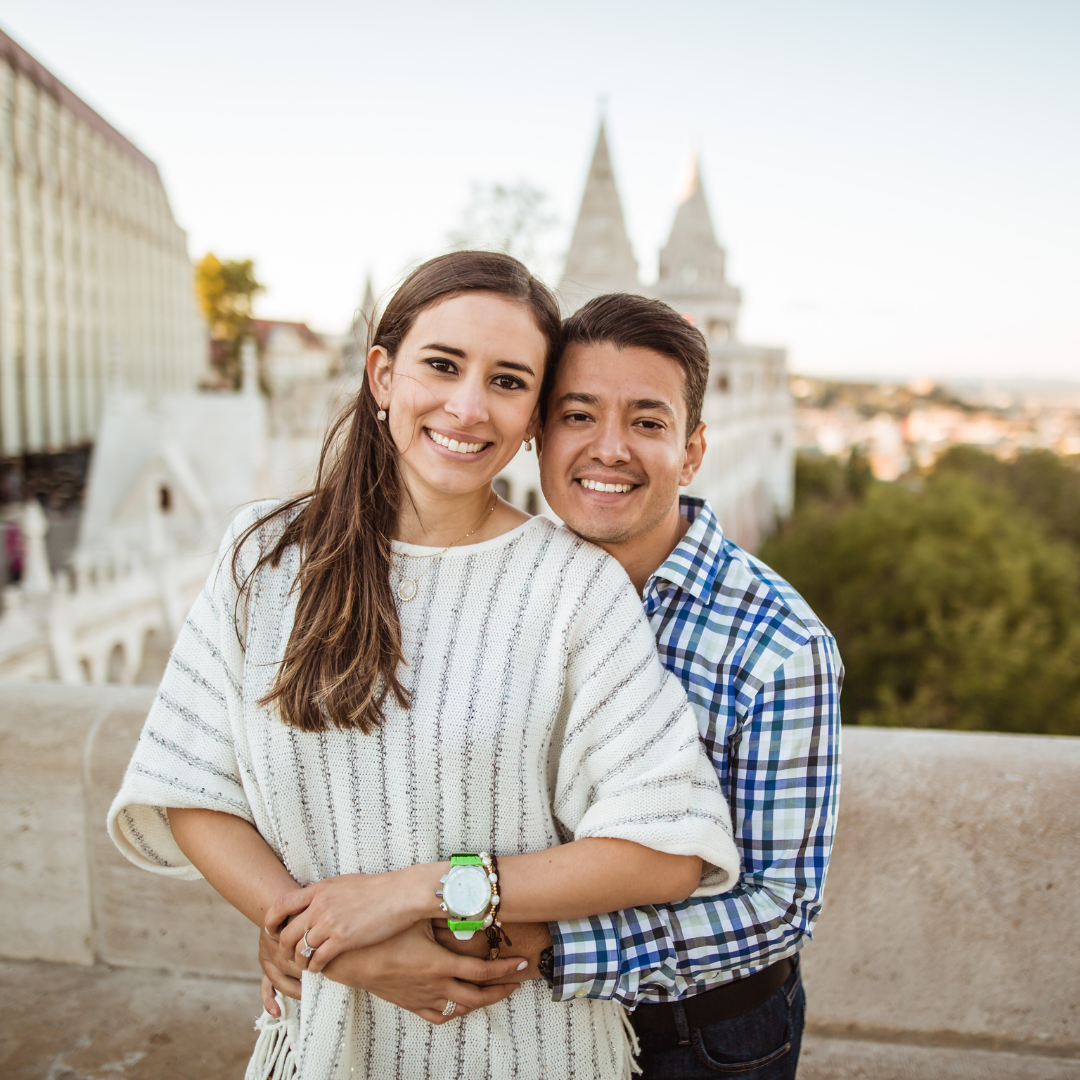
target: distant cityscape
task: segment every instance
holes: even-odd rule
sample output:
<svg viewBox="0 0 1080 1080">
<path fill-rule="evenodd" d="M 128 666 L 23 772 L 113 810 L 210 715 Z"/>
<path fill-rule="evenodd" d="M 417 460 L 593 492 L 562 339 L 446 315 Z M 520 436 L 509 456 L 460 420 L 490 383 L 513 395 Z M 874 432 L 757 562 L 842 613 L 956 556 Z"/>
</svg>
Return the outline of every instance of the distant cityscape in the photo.
<svg viewBox="0 0 1080 1080">
<path fill-rule="evenodd" d="M 1007 461 L 1026 451 L 1047 450 L 1062 456 L 1080 458 L 1080 384 L 1021 380 L 997 381 L 960 380 L 936 382 L 927 378 L 906 382 L 846 381 L 795 375 L 789 381 L 795 404 L 795 451 L 845 459 L 854 449 L 867 457 L 875 478 L 892 482 L 912 472 L 929 468 L 940 454 L 955 444 L 973 445 Z"/>
</svg>

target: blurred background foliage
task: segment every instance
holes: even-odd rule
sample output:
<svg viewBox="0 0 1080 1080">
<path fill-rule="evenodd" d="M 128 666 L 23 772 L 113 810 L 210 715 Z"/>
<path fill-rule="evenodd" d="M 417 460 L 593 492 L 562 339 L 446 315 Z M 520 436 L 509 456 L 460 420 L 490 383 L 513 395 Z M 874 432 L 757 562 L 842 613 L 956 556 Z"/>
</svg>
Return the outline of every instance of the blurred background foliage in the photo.
<svg viewBox="0 0 1080 1080">
<path fill-rule="evenodd" d="M 252 322 L 254 296 L 265 288 L 256 278 L 253 260 L 219 260 L 212 252 L 207 254 L 195 265 L 195 290 L 200 309 L 210 328 L 211 339 L 210 362 L 215 376 L 214 385 L 222 388 L 239 389 L 241 380 L 240 363 L 240 345 Z"/>
<path fill-rule="evenodd" d="M 842 701 L 845 723 L 1080 735 L 1080 467 L 1049 452 L 1031 452 L 1007 463 L 971 447 L 958 446 L 941 455 L 930 474 L 894 484 L 873 480 L 866 460 L 854 452 L 846 464 L 826 457 L 799 457 L 796 470 L 796 508 L 792 519 L 766 543 L 759 555 L 802 593 L 837 638 L 846 669 Z"/>
</svg>

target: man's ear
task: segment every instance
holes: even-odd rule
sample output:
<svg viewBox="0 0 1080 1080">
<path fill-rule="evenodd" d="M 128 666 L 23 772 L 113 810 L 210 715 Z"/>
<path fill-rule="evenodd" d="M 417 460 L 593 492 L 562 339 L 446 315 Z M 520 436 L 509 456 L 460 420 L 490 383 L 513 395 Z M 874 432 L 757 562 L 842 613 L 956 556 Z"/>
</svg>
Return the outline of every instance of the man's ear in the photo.
<svg viewBox="0 0 1080 1080">
<path fill-rule="evenodd" d="M 706 426 L 703 422 L 699 421 L 688 442 L 685 453 L 684 462 L 680 475 L 679 485 L 683 487 L 688 486 L 693 480 L 701 465 L 707 446 L 704 434 Z"/>
</svg>

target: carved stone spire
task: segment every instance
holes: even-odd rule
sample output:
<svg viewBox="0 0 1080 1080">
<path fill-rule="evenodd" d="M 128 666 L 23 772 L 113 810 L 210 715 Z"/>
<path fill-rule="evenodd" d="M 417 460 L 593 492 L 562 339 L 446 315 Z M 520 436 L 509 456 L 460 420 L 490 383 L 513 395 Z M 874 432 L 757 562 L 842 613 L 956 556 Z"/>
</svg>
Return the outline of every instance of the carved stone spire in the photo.
<svg viewBox="0 0 1080 1080">
<path fill-rule="evenodd" d="M 726 281 L 724 249 L 718 243 L 701 180 L 699 162 L 695 155 L 687 188 L 678 208 L 668 241 L 659 254 L 659 276 L 652 293 L 692 317 L 707 338 L 724 340 L 734 335 L 740 300 L 740 291 Z"/>
<path fill-rule="evenodd" d="M 594 151 L 559 291 L 565 309 L 571 313 L 589 299 L 606 292 L 639 290 L 638 267 L 627 232 L 608 147 L 604 122 L 601 121 Z"/>
</svg>

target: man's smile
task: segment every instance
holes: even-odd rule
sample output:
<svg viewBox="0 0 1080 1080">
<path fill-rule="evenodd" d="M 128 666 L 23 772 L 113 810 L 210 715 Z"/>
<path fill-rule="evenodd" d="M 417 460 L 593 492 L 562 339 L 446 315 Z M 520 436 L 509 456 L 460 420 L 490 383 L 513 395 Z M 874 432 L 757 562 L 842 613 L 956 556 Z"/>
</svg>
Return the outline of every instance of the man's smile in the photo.
<svg viewBox="0 0 1080 1080">
<path fill-rule="evenodd" d="M 609 482 L 599 481 L 588 478 L 577 478 L 575 482 L 587 490 L 604 493 L 627 493 L 635 489 L 638 485 L 621 482 Z"/>
</svg>

